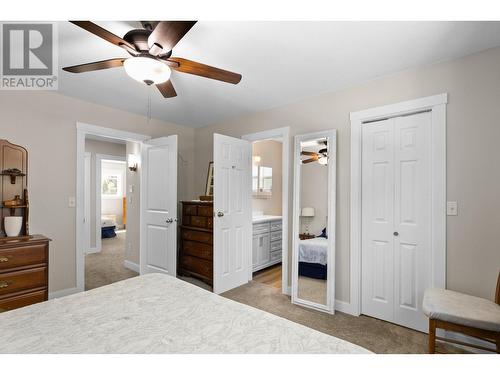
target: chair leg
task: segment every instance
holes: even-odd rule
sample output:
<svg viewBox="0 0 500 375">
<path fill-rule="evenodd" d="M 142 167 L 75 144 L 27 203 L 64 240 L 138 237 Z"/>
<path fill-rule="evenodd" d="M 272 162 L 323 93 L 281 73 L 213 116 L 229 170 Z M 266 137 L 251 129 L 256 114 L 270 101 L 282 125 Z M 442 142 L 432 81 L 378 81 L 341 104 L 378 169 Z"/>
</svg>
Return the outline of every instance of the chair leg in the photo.
<svg viewBox="0 0 500 375">
<path fill-rule="evenodd" d="M 429 349 L 429 354 L 435 354 L 436 336 L 436 324 L 435 320 L 431 319 L 429 319 L 429 338 L 428 336 L 429 343 L 428 341 Z"/>
</svg>

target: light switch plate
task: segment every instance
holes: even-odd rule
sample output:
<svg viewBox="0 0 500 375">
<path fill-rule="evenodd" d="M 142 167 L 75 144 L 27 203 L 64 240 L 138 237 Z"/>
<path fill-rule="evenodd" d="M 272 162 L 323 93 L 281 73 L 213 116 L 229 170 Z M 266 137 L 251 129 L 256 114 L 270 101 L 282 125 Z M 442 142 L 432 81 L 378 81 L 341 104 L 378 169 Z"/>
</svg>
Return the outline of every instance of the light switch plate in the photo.
<svg viewBox="0 0 500 375">
<path fill-rule="evenodd" d="M 69 197 L 68 200 L 68 206 L 72 208 L 76 206 L 76 202 L 75 197 Z"/>
<path fill-rule="evenodd" d="M 458 205 L 457 201 L 448 201 L 447 204 L 447 215 L 450 216 L 457 216 L 458 214 Z"/>
</svg>

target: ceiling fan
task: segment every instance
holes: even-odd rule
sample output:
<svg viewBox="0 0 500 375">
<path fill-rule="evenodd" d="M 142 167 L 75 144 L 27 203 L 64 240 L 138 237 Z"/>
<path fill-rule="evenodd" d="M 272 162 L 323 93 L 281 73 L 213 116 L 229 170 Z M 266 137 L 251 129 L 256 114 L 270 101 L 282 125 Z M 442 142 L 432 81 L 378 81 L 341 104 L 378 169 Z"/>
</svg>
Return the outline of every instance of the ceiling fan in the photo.
<svg viewBox="0 0 500 375">
<path fill-rule="evenodd" d="M 131 78 L 149 85 L 155 84 L 165 98 L 175 97 L 177 94 L 170 79 L 171 70 L 200 76 L 233 84 L 240 83 L 242 75 L 178 57 L 172 57 L 172 51 L 175 46 L 194 25 L 197 21 L 167 21 L 141 22 L 143 29 L 134 29 L 129 31 L 122 38 L 89 21 L 70 21 L 70 22 L 107 41 L 122 48 L 130 54 L 130 58 L 116 58 L 62 68 L 65 72 L 80 73 L 124 66 L 126 72 Z"/>
<path fill-rule="evenodd" d="M 317 152 L 307 151 L 301 151 L 301 156 L 309 156 L 310 158 L 301 160 L 302 164 L 312 163 L 313 162 L 317 162 L 322 165 L 327 165 L 328 161 L 328 154 L 327 141 L 325 140 L 326 141 L 322 141 L 318 144 L 324 144 L 325 147 L 321 149 Z"/>
</svg>

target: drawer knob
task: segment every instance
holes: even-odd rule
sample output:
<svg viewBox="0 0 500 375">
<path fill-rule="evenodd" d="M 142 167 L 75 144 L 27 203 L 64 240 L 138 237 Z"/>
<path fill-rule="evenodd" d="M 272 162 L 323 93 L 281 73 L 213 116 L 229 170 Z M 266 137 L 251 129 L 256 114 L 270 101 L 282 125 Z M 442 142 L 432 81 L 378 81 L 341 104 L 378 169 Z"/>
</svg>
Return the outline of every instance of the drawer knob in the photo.
<svg viewBox="0 0 500 375">
<path fill-rule="evenodd" d="M 4 263 L 9 261 L 9 259 L 7 257 L 3 256 L 1 256 L 0 259 L 0 263 Z"/>
<path fill-rule="evenodd" d="M 0 281 L 0 289 L 7 288 L 10 284 L 6 281 Z"/>
</svg>

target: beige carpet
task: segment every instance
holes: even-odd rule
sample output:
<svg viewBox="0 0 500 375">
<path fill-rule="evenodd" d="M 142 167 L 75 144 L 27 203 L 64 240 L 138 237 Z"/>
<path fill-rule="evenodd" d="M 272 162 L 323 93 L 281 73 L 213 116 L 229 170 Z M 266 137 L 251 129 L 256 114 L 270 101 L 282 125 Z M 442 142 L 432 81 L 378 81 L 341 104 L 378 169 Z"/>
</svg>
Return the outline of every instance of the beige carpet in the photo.
<svg viewBox="0 0 500 375">
<path fill-rule="evenodd" d="M 356 317 L 338 312 L 334 315 L 328 314 L 291 304 L 289 296 L 281 294 L 281 290 L 264 284 L 253 281 L 249 283 L 222 294 L 225 297 L 271 313 L 328 334 L 362 346 L 376 353 L 408 353 L 412 354 L 427 353 L 427 335 L 407 328 L 366 316 Z M 461 350 L 446 344 L 437 343 L 437 351 L 444 353 L 465 353 Z"/>
<path fill-rule="evenodd" d="M 102 248 L 101 252 L 93 254 L 89 254 L 85 256 L 85 291 L 106 285 L 139 275 L 137 273 L 124 267 L 125 253 L 125 241 L 126 231 L 119 231 L 115 238 L 102 239 Z"/>
</svg>

